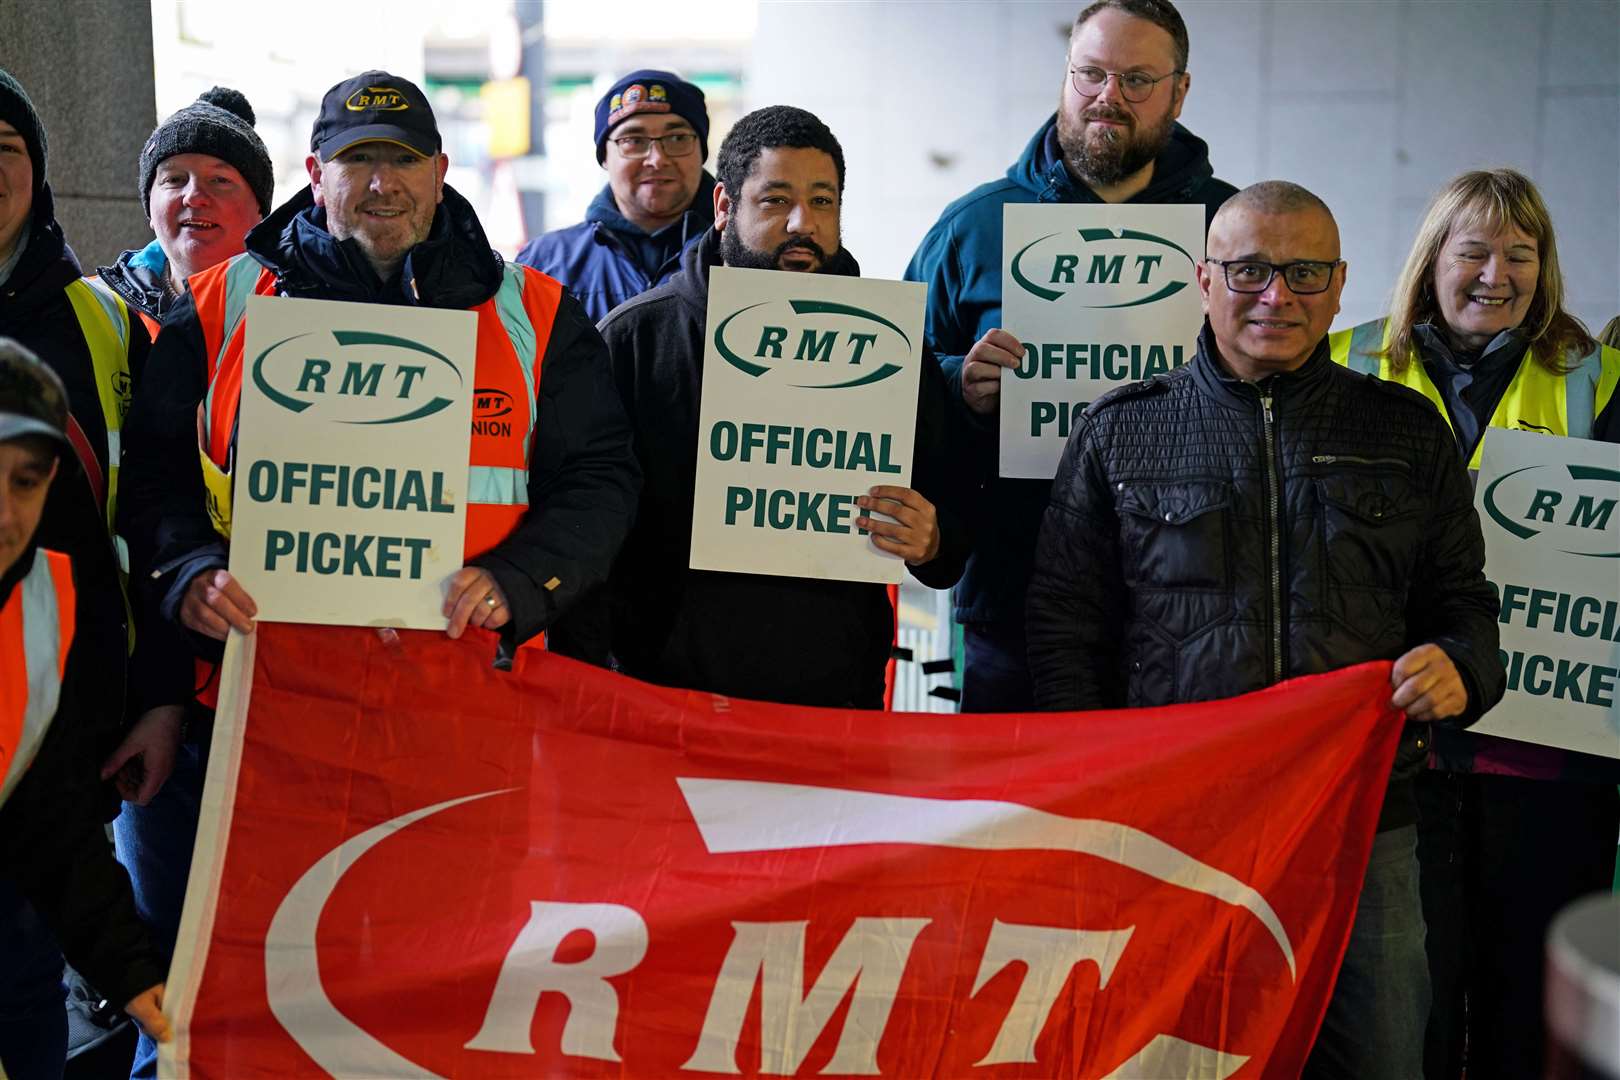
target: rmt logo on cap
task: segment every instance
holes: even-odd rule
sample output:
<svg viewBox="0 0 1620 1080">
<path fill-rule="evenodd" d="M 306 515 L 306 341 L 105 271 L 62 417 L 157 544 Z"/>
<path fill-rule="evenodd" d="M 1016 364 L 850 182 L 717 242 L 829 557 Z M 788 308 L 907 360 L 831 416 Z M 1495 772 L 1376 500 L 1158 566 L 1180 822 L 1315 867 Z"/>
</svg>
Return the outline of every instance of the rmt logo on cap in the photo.
<svg viewBox="0 0 1620 1080">
<path fill-rule="evenodd" d="M 404 94 L 390 87 L 367 86 L 355 91 L 345 100 L 345 107 L 351 111 L 404 111 L 410 108 L 409 103 Z"/>
</svg>

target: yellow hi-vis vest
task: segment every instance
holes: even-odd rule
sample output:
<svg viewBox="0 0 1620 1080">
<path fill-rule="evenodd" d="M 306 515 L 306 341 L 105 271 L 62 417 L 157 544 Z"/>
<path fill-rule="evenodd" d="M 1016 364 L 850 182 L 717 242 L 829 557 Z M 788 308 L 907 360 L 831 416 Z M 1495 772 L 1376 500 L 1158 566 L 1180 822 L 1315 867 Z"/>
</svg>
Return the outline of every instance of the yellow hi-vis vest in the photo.
<svg viewBox="0 0 1620 1080">
<path fill-rule="evenodd" d="M 1620 382 L 1620 351 L 1600 345 L 1582 358 L 1565 375 L 1556 374 L 1536 363 L 1528 347 L 1513 378 L 1490 419 L 1488 427 L 1528 430 L 1579 438 L 1591 438 L 1594 419 L 1605 409 Z M 1354 370 L 1407 386 L 1428 398 L 1450 426 L 1451 420 L 1444 398 L 1416 354 L 1401 374 L 1394 373 L 1388 360 L 1378 354 L 1386 347 L 1390 333 L 1387 319 L 1378 319 L 1330 335 L 1331 359 Z M 1484 437 L 1473 449 L 1468 469 L 1479 470 Z"/>
<path fill-rule="evenodd" d="M 126 303 L 110 291 L 82 278 L 69 283 L 65 291 L 72 306 L 90 354 L 95 381 L 107 434 L 107 474 L 105 511 L 109 532 L 113 530 L 116 512 L 116 497 L 121 459 L 121 427 L 128 410 L 132 394 L 132 381 L 128 362 L 130 319 Z M 119 541 L 120 562 L 127 573 L 127 554 Z"/>
</svg>

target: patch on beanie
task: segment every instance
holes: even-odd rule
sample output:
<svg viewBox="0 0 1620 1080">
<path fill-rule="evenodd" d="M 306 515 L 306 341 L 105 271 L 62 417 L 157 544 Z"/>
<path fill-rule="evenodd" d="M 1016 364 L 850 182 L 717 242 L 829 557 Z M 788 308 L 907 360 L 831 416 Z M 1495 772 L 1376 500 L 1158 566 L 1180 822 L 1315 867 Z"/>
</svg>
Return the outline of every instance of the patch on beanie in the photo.
<svg viewBox="0 0 1620 1080">
<path fill-rule="evenodd" d="M 646 86 L 636 83 L 625 88 L 621 93 L 613 95 L 609 102 L 608 122 L 610 126 L 632 115 L 643 113 L 668 113 L 672 108 L 668 100 L 668 91 L 662 83 L 652 82 Z"/>
</svg>

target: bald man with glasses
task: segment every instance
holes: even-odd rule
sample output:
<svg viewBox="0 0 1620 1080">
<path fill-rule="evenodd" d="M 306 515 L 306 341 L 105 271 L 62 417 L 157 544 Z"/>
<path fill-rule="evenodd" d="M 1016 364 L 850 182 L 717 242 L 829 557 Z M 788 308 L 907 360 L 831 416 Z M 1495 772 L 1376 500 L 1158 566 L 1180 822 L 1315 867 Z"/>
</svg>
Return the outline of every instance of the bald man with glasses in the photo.
<svg viewBox="0 0 1620 1080">
<path fill-rule="evenodd" d="M 1177 123 L 1190 88 L 1187 29 L 1170 0 L 1101 0 L 1082 10 L 1072 26 L 1056 113 L 1041 126 L 1005 177 L 978 187 L 949 206 L 919 246 L 905 277 L 929 285 L 925 334 L 949 381 L 978 419 L 980 428 L 969 451 L 986 477 L 974 553 L 955 595 L 955 617 L 964 626 L 963 712 L 1020 711 L 1032 706 L 1023 630 L 1023 612 L 1035 542 L 1050 485 L 1044 480 L 996 478 L 1001 369 L 1018 366 L 1023 345 L 1002 327 L 1003 208 L 1008 204 L 1095 203 L 1203 204 L 1207 220 L 1236 189 L 1214 177 L 1206 143 Z"/>
</svg>

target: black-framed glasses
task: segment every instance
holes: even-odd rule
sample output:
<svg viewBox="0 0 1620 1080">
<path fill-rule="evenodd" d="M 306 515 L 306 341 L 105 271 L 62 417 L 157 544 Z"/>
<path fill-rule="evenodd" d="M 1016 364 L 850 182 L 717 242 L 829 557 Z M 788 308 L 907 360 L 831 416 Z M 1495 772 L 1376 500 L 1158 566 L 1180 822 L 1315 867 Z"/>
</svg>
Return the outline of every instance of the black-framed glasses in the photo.
<svg viewBox="0 0 1620 1080">
<path fill-rule="evenodd" d="M 617 146 L 622 157 L 633 159 L 648 157 L 652 144 L 659 144 L 662 153 L 669 157 L 682 157 L 694 152 L 698 145 L 698 138 L 695 133 L 687 131 L 670 133 L 661 136 L 629 135 L 615 137 L 610 140 Z"/>
<path fill-rule="evenodd" d="M 1300 261 L 1278 264 L 1255 260 L 1231 260 L 1205 259 L 1207 263 L 1222 267 L 1228 290 L 1240 293 L 1261 293 L 1268 287 L 1276 274 L 1281 273 L 1290 290 L 1299 295 L 1317 294 L 1325 291 L 1331 283 L 1335 268 L 1342 264 L 1342 260 L 1322 261 Z"/>
<path fill-rule="evenodd" d="M 1180 69 L 1174 70 L 1162 76 L 1154 77 L 1142 72 L 1113 72 L 1094 66 L 1070 66 L 1071 82 L 1078 93 L 1087 97 L 1094 97 L 1102 93 L 1110 76 L 1117 81 L 1122 96 L 1129 102 L 1138 103 L 1146 101 L 1152 94 L 1158 83 L 1185 73 Z"/>
</svg>

